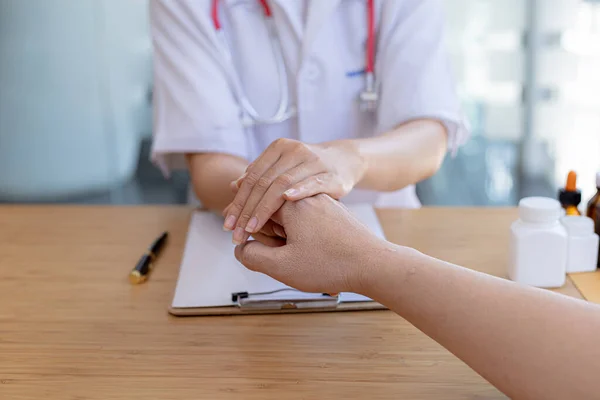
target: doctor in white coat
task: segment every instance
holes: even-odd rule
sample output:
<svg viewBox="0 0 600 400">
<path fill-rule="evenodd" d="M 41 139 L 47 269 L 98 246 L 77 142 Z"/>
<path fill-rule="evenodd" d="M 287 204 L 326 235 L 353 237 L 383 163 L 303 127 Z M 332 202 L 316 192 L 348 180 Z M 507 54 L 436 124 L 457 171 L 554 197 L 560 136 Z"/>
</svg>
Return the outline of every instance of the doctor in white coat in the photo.
<svg viewBox="0 0 600 400">
<path fill-rule="evenodd" d="M 439 168 L 448 149 L 453 151 L 468 138 L 443 43 L 444 26 L 442 6 L 440 0 L 151 0 L 151 18 L 155 58 L 155 136 L 153 146 L 153 159 L 166 173 L 175 168 L 189 168 L 195 193 L 205 207 L 223 213 L 225 229 L 233 231 L 234 244 L 245 242 L 250 235 L 285 235 L 269 218 L 287 200 L 294 201 L 322 192 L 347 203 L 366 202 L 379 206 L 419 207 L 414 184 L 433 175 Z"/>
</svg>

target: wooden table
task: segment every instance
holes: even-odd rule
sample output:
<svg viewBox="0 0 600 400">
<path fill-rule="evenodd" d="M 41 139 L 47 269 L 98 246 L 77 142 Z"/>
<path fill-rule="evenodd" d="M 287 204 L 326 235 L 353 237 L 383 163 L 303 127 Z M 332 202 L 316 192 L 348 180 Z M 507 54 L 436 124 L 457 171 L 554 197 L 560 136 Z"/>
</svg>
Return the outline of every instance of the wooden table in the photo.
<svg viewBox="0 0 600 400">
<path fill-rule="evenodd" d="M 496 399 L 505 397 L 450 353 L 390 311 L 330 314 L 181 318 L 169 316 L 166 310 L 171 301 L 191 209 L 174 207 L 1 206 L 0 211 L 0 399 L 105 399 L 278 399 L 351 398 L 372 399 Z M 378 212 L 388 239 L 417 248 L 436 257 L 497 275 L 504 275 L 508 240 L 508 226 L 517 214 L 513 209 L 426 209 L 415 211 L 383 210 Z M 126 278 L 131 267 L 155 236 L 164 229 L 171 231 L 171 239 L 149 283 L 131 287 Z M 579 296 L 571 281 L 561 292 Z"/>
</svg>

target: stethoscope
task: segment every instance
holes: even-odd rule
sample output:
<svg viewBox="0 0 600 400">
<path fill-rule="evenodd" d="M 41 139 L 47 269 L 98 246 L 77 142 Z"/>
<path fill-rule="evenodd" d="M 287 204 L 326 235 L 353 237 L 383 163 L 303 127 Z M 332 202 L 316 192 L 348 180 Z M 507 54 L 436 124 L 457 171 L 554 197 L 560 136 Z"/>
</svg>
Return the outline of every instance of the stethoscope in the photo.
<svg viewBox="0 0 600 400">
<path fill-rule="evenodd" d="M 276 112 L 271 117 L 264 117 L 259 114 L 248 99 L 243 89 L 239 75 L 235 70 L 233 58 L 226 35 L 222 28 L 219 16 L 219 0 L 212 0 L 211 14 L 214 27 L 222 43 L 221 49 L 228 65 L 232 70 L 231 76 L 234 89 L 242 110 L 242 124 L 246 127 L 265 124 L 275 124 L 283 122 L 295 116 L 297 111 L 290 103 L 290 97 L 284 58 L 280 42 L 278 38 L 272 16 L 271 8 L 266 0 L 258 0 L 263 9 L 266 20 L 271 43 L 277 66 L 278 79 L 281 90 L 279 102 Z M 377 108 L 378 97 L 374 70 L 375 62 L 375 21 L 374 0 L 367 0 L 367 35 L 364 78 L 365 86 L 359 97 L 361 109 L 367 111 L 373 111 Z"/>
</svg>

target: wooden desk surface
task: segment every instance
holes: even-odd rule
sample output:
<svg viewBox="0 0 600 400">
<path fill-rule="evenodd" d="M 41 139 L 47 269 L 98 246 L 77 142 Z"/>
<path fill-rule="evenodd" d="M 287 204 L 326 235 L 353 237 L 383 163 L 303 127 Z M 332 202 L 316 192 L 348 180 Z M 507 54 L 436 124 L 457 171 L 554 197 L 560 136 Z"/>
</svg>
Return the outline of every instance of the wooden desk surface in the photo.
<svg viewBox="0 0 600 400">
<path fill-rule="evenodd" d="M 76 399 L 271 399 L 352 398 L 375 399 L 498 399 L 504 397 L 458 359 L 402 319 L 388 311 L 354 313 L 188 318 L 181 319 L 168 315 L 166 309 L 171 301 L 191 210 L 177 207 L 101 207 L 1 206 L 0 211 L 0 399 Z M 511 209 L 425 209 L 417 211 L 382 210 L 378 212 L 387 237 L 394 242 L 409 245 L 443 259 L 498 275 L 505 271 L 509 224 L 517 214 Z M 148 284 L 131 287 L 125 277 L 150 242 L 163 230 L 171 231 L 171 239 Z M 561 292 L 579 296 L 571 282 Z"/>
</svg>

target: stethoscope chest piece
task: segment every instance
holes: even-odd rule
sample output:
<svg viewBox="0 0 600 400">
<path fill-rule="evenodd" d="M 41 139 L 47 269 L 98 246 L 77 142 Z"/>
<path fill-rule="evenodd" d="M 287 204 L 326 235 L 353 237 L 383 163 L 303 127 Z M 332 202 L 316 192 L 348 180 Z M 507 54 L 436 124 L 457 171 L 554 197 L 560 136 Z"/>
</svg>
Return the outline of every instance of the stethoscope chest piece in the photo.
<svg viewBox="0 0 600 400">
<path fill-rule="evenodd" d="M 362 111 L 371 112 L 375 111 L 377 109 L 379 97 L 378 93 L 377 93 L 375 81 L 373 73 L 367 72 L 365 79 L 365 86 L 364 90 L 360 93 L 359 98 L 360 106 Z"/>
</svg>

